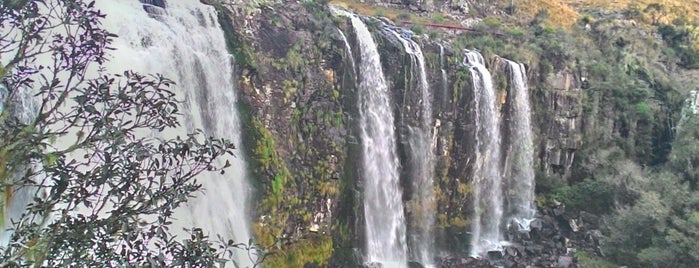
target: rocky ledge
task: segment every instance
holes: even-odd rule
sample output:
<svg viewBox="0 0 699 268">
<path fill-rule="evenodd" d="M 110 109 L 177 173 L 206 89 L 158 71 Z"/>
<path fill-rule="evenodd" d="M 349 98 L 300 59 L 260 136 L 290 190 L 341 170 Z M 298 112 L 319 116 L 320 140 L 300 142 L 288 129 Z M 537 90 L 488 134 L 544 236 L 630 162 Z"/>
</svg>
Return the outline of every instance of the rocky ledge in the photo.
<svg viewBox="0 0 699 268">
<path fill-rule="evenodd" d="M 600 257 L 605 256 L 600 247 L 604 237 L 600 229 L 601 218 L 585 211 L 577 212 L 567 212 L 564 204 L 555 203 L 540 210 L 538 218 L 531 222 L 530 231 L 524 232 L 511 225 L 507 233 L 507 239 L 512 242 L 501 251 L 489 252 L 485 258 L 461 257 L 450 256 L 439 258 L 437 267 L 448 268 L 499 267 L 515 268 L 524 267 L 562 267 L 571 268 L 580 267 L 575 253 L 584 252 Z"/>
</svg>

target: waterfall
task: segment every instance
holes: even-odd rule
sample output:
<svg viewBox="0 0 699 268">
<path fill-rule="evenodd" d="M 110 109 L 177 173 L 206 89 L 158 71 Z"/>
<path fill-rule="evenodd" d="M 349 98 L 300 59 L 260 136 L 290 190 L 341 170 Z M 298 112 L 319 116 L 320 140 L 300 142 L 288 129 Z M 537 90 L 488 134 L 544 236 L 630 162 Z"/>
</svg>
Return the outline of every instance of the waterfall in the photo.
<svg viewBox="0 0 699 268">
<path fill-rule="evenodd" d="M 508 153 L 506 165 L 509 173 L 507 177 L 509 193 L 507 196 L 508 212 L 514 224 L 516 224 L 520 231 L 529 231 L 529 224 L 533 219 L 536 212 L 534 204 L 534 197 L 535 175 L 533 163 L 534 153 L 534 149 L 531 126 L 531 110 L 529 102 L 529 94 L 527 85 L 526 70 L 524 65 L 509 60 L 505 60 L 508 68 L 509 78 L 511 114 L 509 122 L 510 138 L 510 148 Z"/>
<path fill-rule="evenodd" d="M 241 126 L 236 109 L 236 99 L 231 58 L 227 50 L 223 32 L 218 22 L 215 9 L 196 0 L 168 1 L 166 9 L 151 4 L 143 5 L 135 0 L 99 1 L 98 7 L 108 14 L 104 24 L 107 29 L 119 36 L 112 45 L 116 50 L 107 66 L 107 72 L 119 72 L 130 69 L 144 73 L 160 73 L 177 83 L 173 89 L 179 98 L 184 99 L 182 125 L 187 128 L 160 135 L 172 137 L 190 132 L 196 128 L 201 129 L 208 135 L 231 140 L 237 147 L 236 156 L 229 159 L 231 166 L 224 175 L 216 173 L 203 173 L 196 180 L 203 185 L 203 191 L 176 212 L 172 230 L 176 232 L 184 228 L 200 227 L 215 240 L 216 235 L 246 244 L 250 238 L 247 210 L 249 191 L 246 175 L 246 166 L 241 147 Z M 240 250 L 237 257 L 238 264 L 242 267 L 252 266 L 246 252 Z"/>
<path fill-rule="evenodd" d="M 4 247 L 8 245 L 14 232 L 12 223 L 22 220 L 28 204 L 38 195 L 46 194 L 48 190 L 43 189 L 33 186 L 28 186 L 16 185 L 20 180 L 27 168 L 38 170 L 43 168 L 42 164 L 38 161 L 32 161 L 15 168 L 3 183 L 7 183 L 0 191 L 0 247 Z M 0 83 L 0 124 L 5 124 L 8 118 L 15 118 L 20 122 L 24 124 L 30 124 L 36 117 L 38 113 L 40 103 L 35 99 L 33 90 L 28 88 L 16 88 L 15 94 L 11 94 L 5 86 Z M 41 181 L 46 176 L 39 173 L 37 180 Z M 37 223 L 42 222 L 39 219 Z"/>
<path fill-rule="evenodd" d="M 409 237 L 410 253 L 412 259 L 417 261 L 425 266 L 432 267 L 434 242 L 432 232 L 435 219 L 434 212 L 436 208 L 433 186 L 434 166 L 434 160 L 431 130 L 432 120 L 432 107 L 430 89 L 427 80 L 425 61 L 422 50 L 419 45 L 408 36 L 402 35 L 403 30 L 387 28 L 388 32 L 394 35 L 402 44 L 406 52 L 410 56 L 412 64 L 411 69 L 411 78 L 418 78 L 418 88 L 420 92 L 419 120 L 415 126 L 408 126 L 408 153 L 413 196 L 411 202 L 411 208 L 413 215 L 413 222 Z M 413 73 L 417 68 L 418 74 Z"/>
<path fill-rule="evenodd" d="M 360 55 L 358 65 L 359 82 L 358 93 L 359 124 L 362 150 L 362 171 L 364 194 L 365 239 L 366 243 L 365 253 L 367 263 L 379 263 L 384 267 L 406 267 L 407 263 L 406 234 L 404 211 L 402 200 L 402 191 L 399 184 L 399 161 L 397 153 L 393 113 L 387 84 L 384 77 L 377 46 L 364 22 L 357 16 L 338 9 L 333 11 L 342 16 L 349 17 L 356 34 Z"/>
<path fill-rule="evenodd" d="M 8 94 L 7 90 L 4 85 L 0 84 L 0 113 L 1 115 L 4 109 L 4 103 L 6 99 L 7 94 Z"/>
<path fill-rule="evenodd" d="M 351 47 L 347 38 L 343 31 L 338 28 L 339 29 L 337 29 L 345 45 L 346 53 L 346 55 L 349 59 L 351 69 L 355 72 L 354 75 L 356 79 L 356 67 L 355 60 L 354 60 Z"/>
<path fill-rule="evenodd" d="M 492 250 L 499 250 L 502 238 L 500 226 L 503 214 L 503 200 L 501 166 L 501 145 L 500 118 L 497 106 L 497 98 L 490 73 L 485 66 L 485 62 L 481 54 L 475 51 L 466 50 L 464 64 L 469 67 L 471 73 L 475 104 L 476 135 L 474 147 L 476 158 L 473 174 L 473 188 L 474 216 L 472 222 L 471 255 L 478 256 Z"/>
<path fill-rule="evenodd" d="M 448 79 L 447 72 L 445 69 L 445 59 L 446 59 L 445 55 L 444 46 L 441 44 L 439 44 L 440 50 L 440 67 L 442 87 L 441 104 L 444 108 L 447 105 L 449 97 L 448 83 Z"/>
<path fill-rule="evenodd" d="M 360 84 L 359 89 L 359 101 L 360 127 L 363 156 L 364 200 L 364 210 L 368 261 L 382 263 L 388 266 L 403 266 L 407 263 L 406 258 L 405 223 L 401 189 L 399 183 L 399 161 L 397 156 L 393 113 L 388 89 L 381 66 L 379 54 L 375 43 L 365 24 L 355 16 L 351 16 L 352 24 L 355 30 L 360 48 L 361 61 L 359 67 Z"/>
<path fill-rule="evenodd" d="M 682 107 L 681 112 L 681 116 L 675 128 L 676 132 L 679 132 L 684 124 L 694 115 L 699 115 L 699 90 L 694 89 L 689 92 L 689 97 L 685 101 Z"/>
</svg>

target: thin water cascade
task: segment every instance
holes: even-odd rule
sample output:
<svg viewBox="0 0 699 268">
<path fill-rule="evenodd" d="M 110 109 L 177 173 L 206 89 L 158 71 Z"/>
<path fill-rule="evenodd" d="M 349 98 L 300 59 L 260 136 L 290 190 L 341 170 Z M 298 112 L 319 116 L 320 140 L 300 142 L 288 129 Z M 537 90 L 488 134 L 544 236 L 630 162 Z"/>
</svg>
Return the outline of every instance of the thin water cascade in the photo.
<svg viewBox="0 0 699 268">
<path fill-rule="evenodd" d="M 699 115 L 699 90 L 694 89 L 689 92 L 689 97 L 685 101 L 682 107 L 681 112 L 681 117 L 677 124 L 675 128 L 676 132 L 680 132 L 683 126 L 691 117 L 695 115 Z"/>
<path fill-rule="evenodd" d="M 535 181 L 534 160 L 534 149 L 531 124 L 531 112 L 527 82 L 526 71 L 524 65 L 510 60 L 505 60 L 508 68 L 510 92 L 511 96 L 512 114 L 510 120 L 510 136 L 513 137 L 510 142 L 510 147 L 507 158 L 507 165 L 509 174 L 507 176 L 509 193 L 507 196 L 508 212 L 512 221 L 520 231 L 529 231 L 529 225 L 534 218 L 536 211 L 534 203 L 535 194 L 534 191 Z"/>
<path fill-rule="evenodd" d="M 436 207 L 434 193 L 434 154 L 431 129 L 432 123 L 432 104 L 430 90 L 427 80 L 425 61 L 422 50 L 419 45 L 408 36 L 401 35 L 400 30 L 388 28 L 387 30 L 400 40 L 406 52 L 411 58 L 412 65 L 411 67 L 412 77 L 418 79 L 417 85 L 420 92 L 420 119 L 415 126 L 408 126 L 408 137 L 409 159 L 413 194 L 410 208 L 414 216 L 412 227 L 409 231 L 410 259 L 417 261 L 426 267 L 433 267 L 434 239 L 432 232 L 435 219 L 434 211 Z M 418 74 L 413 73 L 417 68 Z"/>
<path fill-rule="evenodd" d="M 7 90 L 4 85 L 0 84 L 0 113 L 1 115 L 4 109 L 4 104 L 6 97 L 8 94 Z"/>
<path fill-rule="evenodd" d="M 447 105 L 448 99 L 448 79 L 447 72 L 445 69 L 445 50 L 443 45 L 439 43 L 440 51 L 440 67 L 442 87 L 441 101 L 441 105 L 443 106 Z"/>
<path fill-rule="evenodd" d="M 407 267 L 406 231 L 402 195 L 402 190 L 399 184 L 399 160 L 397 154 L 393 112 L 387 85 L 384 77 L 379 55 L 376 44 L 365 24 L 359 17 L 335 8 L 336 13 L 342 16 L 349 17 L 355 32 L 359 46 L 358 77 L 359 82 L 358 93 L 359 123 L 362 152 L 362 172 L 364 195 L 365 241 L 366 239 L 365 257 L 367 263 L 379 263 L 384 267 Z"/>
<path fill-rule="evenodd" d="M 217 234 L 237 242 L 247 243 L 251 237 L 247 212 L 249 189 L 245 164 L 241 148 L 241 126 L 236 109 L 236 99 L 231 58 L 227 50 L 223 32 L 218 22 L 215 9 L 196 0 L 168 1 L 165 9 L 155 5 L 144 6 L 136 0 L 100 1 L 99 8 L 108 14 L 104 23 L 106 28 L 119 36 L 112 45 L 116 49 L 107 67 L 107 72 L 120 72 L 129 69 L 145 73 L 160 73 L 177 83 L 173 89 L 179 98 L 184 100 L 182 124 L 186 128 L 156 135 L 171 137 L 183 135 L 196 129 L 202 129 L 206 135 L 229 139 L 237 146 L 236 156 L 220 161 L 230 161 L 231 165 L 224 174 L 202 173 L 197 180 L 203 185 L 203 191 L 176 213 L 172 229 L 177 232 L 185 228 L 199 227 L 215 238 Z M 251 262 L 248 253 L 240 250 L 236 261 L 242 267 L 251 267 Z"/>
<path fill-rule="evenodd" d="M 345 45 L 346 52 L 348 59 L 349 57 L 350 66 L 354 73 L 355 79 L 356 77 L 356 66 L 355 61 L 352 55 L 353 55 L 351 47 L 347 38 L 343 31 L 338 28 L 339 29 L 337 29 Z"/>
<path fill-rule="evenodd" d="M 471 73 L 475 104 L 475 118 L 477 127 L 474 147 L 476 158 L 473 174 L 473 198 L 475 214 L 472 223 L 471 256 L 480 256 L 489 251 L 501 249 L 502 234 L 500 226 L 503 214 L 503 199 L 501 165 L 501 146 L 500 117 L 497 105 L 497 97 L 490 72 L 486 68 L 482 55 L 476 51 L 465 50 L 465 59 L 464 64 L 469 67 Z"/>
</svg>

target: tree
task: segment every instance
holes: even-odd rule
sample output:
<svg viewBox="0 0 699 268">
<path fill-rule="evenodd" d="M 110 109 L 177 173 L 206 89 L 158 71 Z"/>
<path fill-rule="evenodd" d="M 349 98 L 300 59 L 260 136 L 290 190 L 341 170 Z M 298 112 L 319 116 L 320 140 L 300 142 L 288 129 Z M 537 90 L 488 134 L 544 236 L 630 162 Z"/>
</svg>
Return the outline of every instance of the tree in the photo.
<svg viewBox="0 0 699 268">
<path fill-rule="evenodd" d="M 675 175 L 676 171 L 661 171 L 650 174 L 647 178 L 631 178 L 633 187 L 640 197 L 635 201 L 616 210 L 610 222 L 610 237 L 605 247 L 606 252 L 618 263 L 638 267 L 694 267 L 699 258 L 699 215 L 696 211 L 699 206 L 699 192 L 692 190 L 687 183 Z"/>
<path fill-rule="evenodd" d="M 669 161 L 667 166 L 672 172 L 676 172 L 684 181 L 688 182 L 693 191 L 699 191 L 699 155 L 696 153 L 699 148 L 699 119 L 691 110 L 690 103 L 687 103 L 682 111 L 683 115 L 677 128 L 677 137 L 673 144 L 673 148 L 669 157 Z"/>
<path fill-rule="evenodd" d="M 204 230 L 190 230 L 190 237 L 181 241 L 172 235 L 170 228 L 173 211 L 187 201 L 200 187 L 195 177 L 202 172 L 223 172 L 228 163 L 217 164 L 216 158 L 233 153 L 233 146 L 229 141 L 206 136 L 199 130 L 184 137 L 150 138 L 143 133 L 162 133 L 169 129 L 178 128 L 179 102 L 168 88 L 173 82 L 159 75 L 144 75 L 129 71 L 116 75 L 106 74 L 102 67 L 114 35 L 100 27 L 100 21 L 105 15 L 94 7 L 94 1 L 74 0 L 7 0 L 0 2 L 0 77 L 6 94 L 2 100 L 4 108 L 0 117 L 0 174 L 1 214 L 4 241 L 0 246 L 0 267 L 40 266 L 55 267 L 151 266 L 166 267 L 208 267 L 225 264 L 237 248 L 250 246 L 207 237 Z M 17 206 L 24 209 L 12 211 Z"/>
</svg>

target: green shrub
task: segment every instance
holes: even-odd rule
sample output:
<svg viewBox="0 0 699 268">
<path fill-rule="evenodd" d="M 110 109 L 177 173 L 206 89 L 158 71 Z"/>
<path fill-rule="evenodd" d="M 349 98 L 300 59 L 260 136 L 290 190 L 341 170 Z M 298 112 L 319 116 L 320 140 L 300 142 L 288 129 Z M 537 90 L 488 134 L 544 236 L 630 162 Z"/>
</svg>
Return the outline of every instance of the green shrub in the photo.
<svg viewBox="0 0 699 268">
<path fill-rule="evenodd" d="M 488 17 L 482 21 L 483 24 L 492 29 L 498 28 L 502 23 L 501 22 L 498 18 L 492 17 Z"/>
<path fill-rule="evenodd" d="M 582 25 L 586 25 L 592 23 L 593 19 L 588 15 L 584 15 L 580 20 L 580 22 Z"/>
<path fill-rule="evenodd" d="M 657 28 L 658 31 L 667 45 L 673 49 L 675 53 L 679 58 L 680 62 L 679 65 L 685 68 L 691 69 L 695 69 L 699 68 L 699 53 L 694 45 L 694 41 L 695 41 L 691 32 L 687 27 L 668 24 L 660 24 Z M 671 56 L 672 52 L 667 54 Z"/>
<path fill-rule="evenodd" d="M 688 47 L 683 47 L 681 50 L 680 61 L 680 65 L 685 68 L 690 69 L 699 69 L 699 51 L 692 46 L 686 46 Z"/>
<path fill-rule="evenodd" d="M 267 256 L 263 263 L 267 267 L 305 267 L 310 264 L 315 264 L 322 267 L 326 266 L 329 259 L 332 255 L 333 251 L 333 244 L 332 237 L 328 235 L 316 235 L 312 234 L 302 240 L 286 245 L 283 250 L 273 250 L 270 255 Z"/>
<path fill-rule="evenodd" d="M 440 24 L 445 22 L 446 21 L 443 15 L 441 14 L 435 14 L 432 18 L 432 22 L 436 23 L 440 23 Z"/>
<path fill-rule="evenodd" d="M 411 20 L 411 17 L 409 13 L 399 13 L 401 14 L 397 15 L 396 19 L 401 20 Z"/>
<path fill-rule="evenodd" d="M 647 102 L 641 102 L 634 105 L 634 109 L 640 114 L 645 116 L 649 116 L 651 111 L 650 108 L 650 107 Z"/>
<path fill-rule="evenodd" d="M 584 210 L 592 213 L 601 214 L 609 213 L 612 209 L 615 196 L 614 187 L 606 182 L 598 181 L 588 181 L 590 180 L 568 187 L 568 186 L 554 190 L 550 195 L 550 197 L 565 204 L 567 208 L 576 211 Z"/>
<path fill-rule="evenodd" d="M 576 253 L 575 256 L 577 258 L 579 267 L 584 268 L 616 268 L 619 266 L 586 252 L 582 251 Z"/>
<path fill-rule="evenodd" d="M 424 32 L 424 26 L 420 24 L 414 24 L 409 28 L 417 35 L 422 35 Z"/>
<path fill-rule="evenodd" d="M 429 30 L 427 31 L 427 35 L 428 35 L 430 39 L 437 39 L 439 36 L 440 32 L 433 30 Z"/>
<path fill-rule="evenodd" d="M 566 180 L 560 176 L 549 176 L 541 174 L 542 175 L 537 175 L 536 179 L 536 183 L 535 185 L 537 193 L 549 193 L 554 190 L 561 188 L 566 187 Z"/>
<path fill-rule="evenodd" d="M 662 248 L 654 247 L 650 247 L 642 250 L 637 254 L 637 258 L 638 258 L 640 262 L 651 267 L 661 267 L 667 264 L 672 263 L 674 258 L 676 257 L 672 251 Z"/>
<path fill-rule="evenodd" d="M 516 27 L 514 28 L 508 28 L 506 31 L 507 34 L 513 36 L 517 37 L 522 36 L 524 36 L 525 32 L 523 29 Z"/>
</svg>

